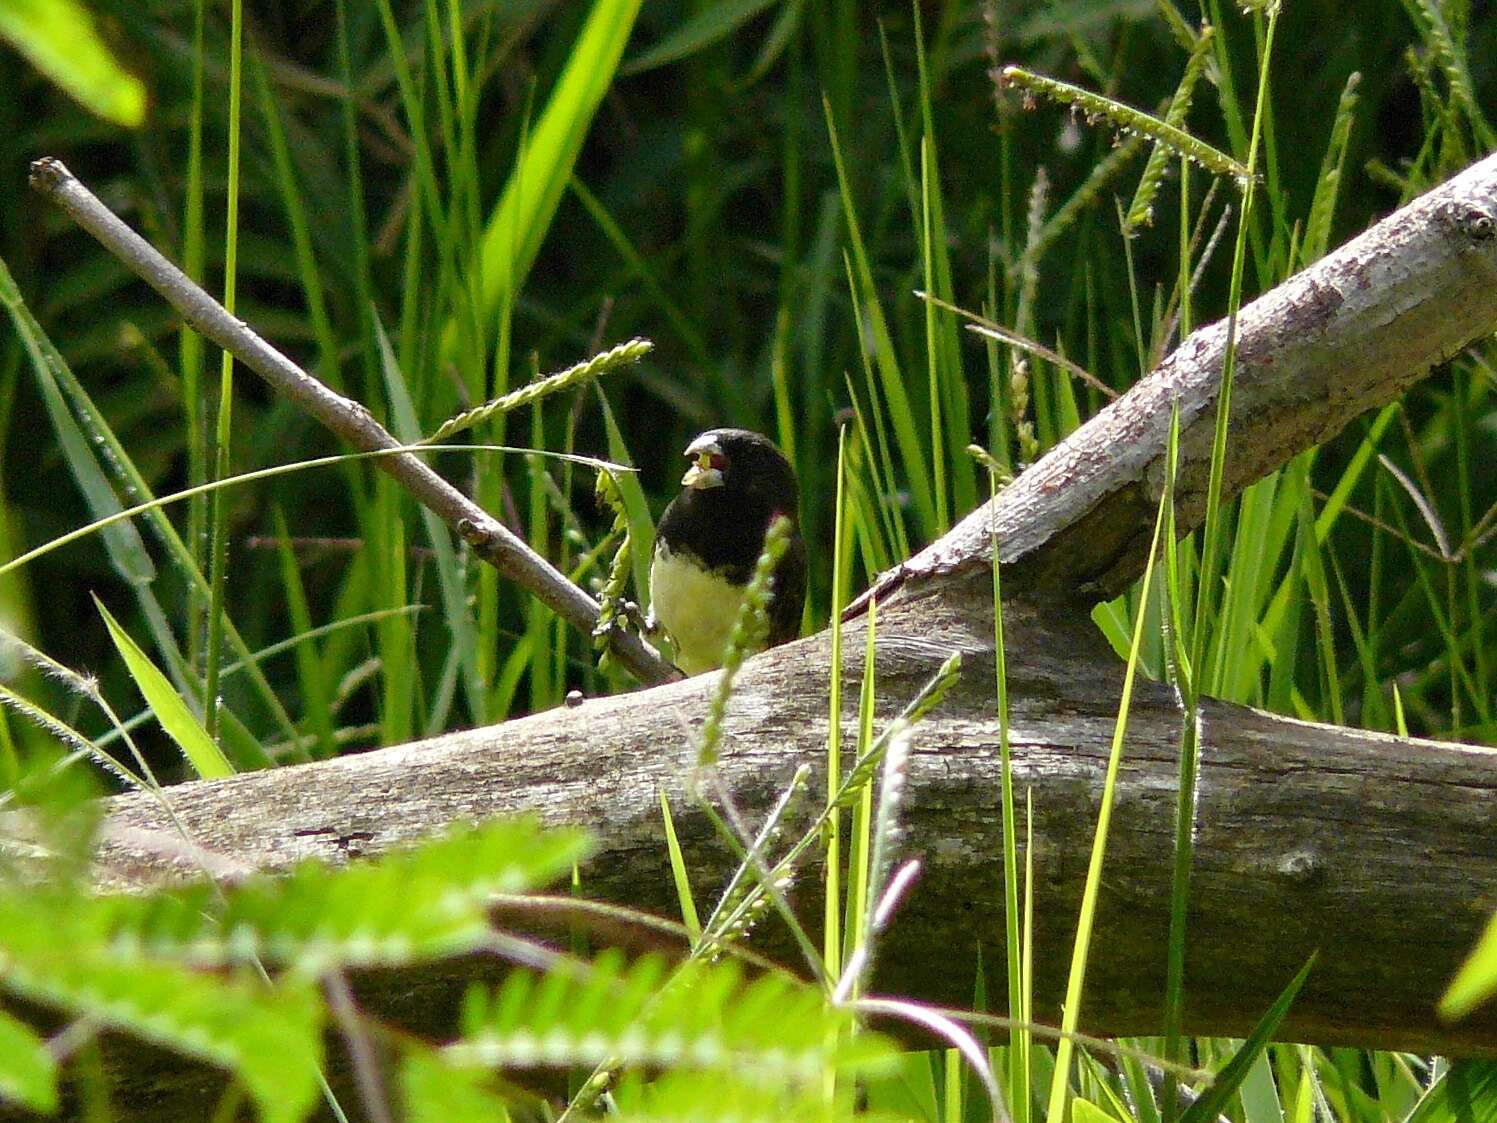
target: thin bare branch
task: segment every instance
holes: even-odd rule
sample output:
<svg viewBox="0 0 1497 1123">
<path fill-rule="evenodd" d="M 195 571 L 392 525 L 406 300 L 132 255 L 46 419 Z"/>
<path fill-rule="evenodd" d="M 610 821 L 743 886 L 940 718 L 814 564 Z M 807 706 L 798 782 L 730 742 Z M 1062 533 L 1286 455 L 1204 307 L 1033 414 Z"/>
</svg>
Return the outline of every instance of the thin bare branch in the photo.
<svg viewBox="0 0 1497 1123">
<path fill-rule="evenodd" d="M 285 356 L 227 310 L 105 206 L 58 159 L 48 157 L 32 162 L 31 184 L 58 205 L 114 255 L 166 299 L 196 330 L 262 377 L 269 384 L 354 447 L 364 451 L 388 450 L 400 444 L 360 403 L 336 393 Z M 394 477 L 420 503 L 452 526 L 477 555 L 536 596 L 582 634 L 590 637 L 598 619 L 599 604 L 501 523 L 439 475 L 413 452 L 377 458 L 376 465 Z M 680 676 L 636 635 L 618 630 L 611 640 L 616 657 L 644 683 L 660 683 Z"/>
</svg>

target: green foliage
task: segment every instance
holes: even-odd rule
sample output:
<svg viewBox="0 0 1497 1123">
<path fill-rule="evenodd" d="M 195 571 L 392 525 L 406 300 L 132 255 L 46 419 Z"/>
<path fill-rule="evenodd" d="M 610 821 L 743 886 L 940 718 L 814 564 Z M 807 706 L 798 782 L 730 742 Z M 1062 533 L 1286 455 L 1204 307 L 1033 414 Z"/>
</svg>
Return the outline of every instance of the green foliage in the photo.
<svg viewBox="0 0 1497 1123">
<path fill-rule="evenodd" d="M 936 504 L 925 465 L 924 450 L 915 425 L 915 415 L 905 390 L 905 383 L 859 222 L 835 122 L 829 104 L 824 106 L 850 245 L 850 257 L 846 257 L 848 284 L 861 333 L 866 330 L 872 337 L 872 354 L 879 378 L 876 383 L 869 368 L 865 367 L 865 386 L 873 416 L 877 419 L 880 433 L 880 451 L 886 478 L 892 478 L 893 461 L 882 431 L 886 409 L 894 430 L 901 468 L 908 474 L 914 505 L 927 534 L 937 526 Z"/>
<path fill-rule="evenodd" d="M 698 13 L 648 48 L 626 62 L 620 72 L 625 75 L 637 74 L 683 59 L 699 52 L 728 36 L 737 28 L 774 4 L 778 0 L 719 0 L 702 8 Z"/>
<path fill-rule="evenodd" d="M 498 205 L 484 229 L 479 269 L 482 310 L 490 314 L 515 295 L 537 254 L 598 108 L 610 85 L 639 10 L 640 0 L 596 0 L 547 104 L 528 138 Z"/>
<path fill-rule="evenodd" d="M 890 744 L 894 739 L 907 733 L 911 727 L 938 706 L 948 691 L 958 680 L 962 665 L 961 652 L 955 652 L 943 662 L 941 667 L 876 739 L 867 744 L 833 795 L 832 801 L 835 806 L 846 809 L 858 797 L 860 790 L 867 785 L 882 762 Z"/>
<path fill-rule="evenodd" d="M 271 989 L 246 972 L 216 978 L 118 944 L 109 929 L 110 907 L 77 891 L 5 888 L 0 895 L 0 983 L 7 992 L 101 1026 L 128 1032 L 181 1053 L 223 1065 L 242 1079 L 266 1120 L 301 1120 L 314 1097 L 321 1054 L 322 1008 L 307 984 L 285 980 Z M 4 1054 L 5 1077 L 0 1084 L 26 1088 L 35 1078 L 36 1057 L 25 1052 Z"/>
<path fill-rule="evenodd" d="M 1071 1117 L 1072 1123 L 1118 1123 L 1117 1116 L 1105 1111 L 1097 1105 L 1087 1100 L 1078 1098 L 1071 1103 Z"/>
<path fill-rule="evenodd" d="M 402 965 L 480 950 L 491 946 L 487 904 L 492 895 L 528 892 L 554 881 L 586 853 L 586 838 L 576 830 L 541 830 L 534 821 L 500 820 L 476 829 L 457 827 L 418 847 L 334 871 L 315 861 L 304 862 L 284 875 L 255 877 L 223 894 L 206 885 L 161 893 L 138 903 L 130 897 L 111 900 L 110 913 L 117 938 L 197 964 L 214 965 L 262 961 L 283 965 L 292 973 L 314 976 L 336 969 Z"/>
<path fill-rule="evenodd" d="M 1105 121 L 1121 132 L 1150 139 L 1197 163 L 1211 173 L 1246 180 L 1250 174 L 1248 168 L 1228 155 L 1190 135 L 1169 122 L 1071 84 L 1037 75 L 1018 67 L 1008 67 L 1001 74 L 1005 83 L 1022 89 L 1031 95 L 1038 94 L 1075 109 L 1085 115 L 1090 124 Z"/>
<path fill-rule="evenodd" d="M 548 452 L 599 451 L 643 471 L 617 474 L 618 503 L 596 508 L 570 464 L 446 446 L 422 454 L 618 611 L 631 573 L 642 602 L 652 529 L 685 436 L 717 423 L 773 429 L 801 475 L 811 560 L 810 620 L 836 618 L 856 587 L 966 513 L 977 497 L 961 448 L 980 440 L 995 475 L 1030 462 L 1135 380 L 1187 330 L 1229 312 L 1491 147 L 1493 16 L 1472 4 L 1384 0 L 1359 5 L 1354 35 L 1325 3 L 1282 4 L 1274 39 L 1261 5 L 1112 2 L 1040 6 L 726 0 L 698 3 L 315 5 L 303 12 L 252 3 L 242 161 L 226 194 L 232 31 L 227 11 L 193 0 L 95 0 L 112 48 L 150 81 L 151 114 L 129 138 L 54 95 L 24 59 L 0 58 L 9 167 L 54 146 L 155 242 L 217 288 L 230 243 L 216 236 L 234 199 L 240 315 L 414 443 L 455 416 L 496 449 L 533 371 L 589 368 L 633 336 L 656 342 L 601 389 L 560 382 L 532 408 L 526 442 Z M 58 745 L 121 785 L 201 774 L 142 711 L 113 713 L 145 681 L 180 731 L 220 719 L 213 753 L 247 767 L 404 740 L 619 686 L 588 649 L 474 560 L 446 528 L 352 461 L 319 473 L 327 439 L 241 377 L 233 389 L 232 433 L 212 434 L 200 341 L 13 181 L 0 183 L 0 296 L 15 332 L 0 344 L 0 539 L 5 627 L 45 660 L 6 652 L 19 677 L 0 688 L 0 773 L 40 760 L 60 784 L 82 775 Z M 1377 729 L 1492 741 L 1497 668 L 1492 642 L 1493 407 L 1489 357 L 1478 351 L 1252 488 L 1195 541 L 1166 543 L 1167 597 L 1139 588 L 1098 611 L 1106 642 L 1179 689 Z M 569 868 L 581 846 L 525 825 L 441 843 L 378 864 L 93 904 L 63 892 L 81 954 L 72 976 L 33 946 L 51 1005 L 84 1037 L 95 1020 L 225 1065 L 260 1102 L 244 1041 L 196 1002 L 221 987 L 231 1009 L 272 1010 L 300 1058 L 329 1014 L 303 977 L 490 947 L 483 895 L 501 884 L 530 889 Z M 917 727 L 871 716 L 885 688 L 869 671 L 862 684 L 855 753 L 841 752 L 841 679 L 833 681 L 825 807 L 805 809 L 812 774 L 797 770 L 766 823 L 713 822 L 739 864 L 693 945 L 698 959 L 717 956 L 768 915 L 823 914 L 825 933 L 795 932 L 823 998 L 791 988 L 815 1024 L 849 1025 L 825 1000 L 843 981 L 855 998 L 880 890 L 900 877 L 898 805 L 875 781 Z M 859 1118 L 859 1093 L 897 1117 L 955 1121 L 986 1112 L 959 1057 L 904 1056 L 898 1080 L 835 1071 L 835 1049 L 802 1061 L 834 1076 L 774 1089 L 727 1071 L 634 1072 L 624 1062 L 663 1057 L 610 1033 L 581 1050 L 584 1027 L 538 1005 L 652 970 L 611 960 L 528 974 L 515 1027 L 563 1026 L 556 1056 L 620 1061 L 597 1090 L 624 1119 Z M 1242 1081 L 1219 1109 L 1236 1123 L 1483 1118 L 1493 1094 L 1485 1069 L 1385 1055 L 1199 1041 L 1201 1071 L 1177 1074 L 1207 1104 L 1209 1071 Z M 1004 896 L 1008 994 L 977 988 L 1016 1021 L 992 1055 L 1015 1119 L 1028 1119 L 1056 1058 L 1027 1027 L 1031 941 L 1057 922 L 1031 913 L 1031 879 L 1053 876 L 1018 793 L 1004 790 Z M 402 1040 L 400 1096 L 412 1119 L 500 1118 L 517 1100 L 504 1081 Z M 1115 1070 L 1077 1058 L 1066 1081 L 1073 1113 L 1157 1123 L 1175 1108 L 1143 1060 L 1121 1053 Z M 1 1023 L 0 1095 L 45 1108 L 59 1068 L 30 1029 Z M 1187 958 L 1193 729 L 1183 730 L 1173 929 L 1158 955 L 1178 981 Z M 173 508 L 151 501 L 245 468 L 222 504 L 221 607 L 209 612 L 206 491 Z M 1487 940 L 1445 997 L 1456 1015 L 1492 991 Z M 1010 63 L 1034 77 L 1029 107 L 989 79 Z M 683 903 L 706 886 L 684 863 L 685 824 L 671 863 Z M 970 339 L 950 316 L 971 307 L 1000 335 Z M 0 34 L 42 41 L 12 22 L 43 9 L 14 3 Z M 86 610 L 93 590 L 120 618 L 114 630 Z M 275 991 L 247 977 L 256 958 L 279 974 Z M 759 983 L 721 991 L 725 1019 Z M 65 909 L 38 896 L 24 910 L 33 922 Z M 116 87 L 128 113 L 145 104 L 130 80 Z M 1232 178 L 1254 170 L 1248 212 Z M 122 740 L 137 757 L 128 772 L 111 763 Z M 212 673 L 210 625 L 229 649 Z M 831 861 L 824 883 L 807 875 L 816 853 Z M 80 27 L 75 5 L 45 8 Z M 140 637 L 128 658 L 110 635 Z"/>
<path fill-rule="evenodd" d="M 1302 242 L 1301 259 L 1305 264 L 1312 263 L 1325 253 L 1329 246 L 1334 209 L 1342 187 L 1345 171 L 1345 162 L 1358 99 L 1357 90 L 1362 76 L 1354 72 L 1348 76 L 1339 101 L 1329 140 L 1325 150 Z"/>
<path fill-rule="evenodd" d="M 793 861 L 809 844 L 809 832 L 785 850 L 786 855 L 766 874 L 761 871 L 767 864 L 767 856 L 783 846 L 791 831 L 792 813 L 800 812 L 810 777 L 810 768 L 804 765 L 795 772 L 748 848 L 703 928 L 703 937 L 697 944 L 712 954 L 733 943 L 744 939 L 770 906 L 767 888 L 782 890 L 790 885 L 793 875 Z"/>
<path fill-rule="evenodd" d="M 1253 1031 L 1216 1075 L 1211 1087 L 1180 1116 L 1181 1123 L 1207 1123 L 1218 1118 L 1231 1102 L 1237 1091 L 1267 1047 L 1313 969 L 1316 957 L 1314 955 L 1286 986 L 1275 1001 L 1260 1019 Z"/>
<path fill-rule="evenodd" d="M 1163 124 L 1172 130 L 1181 130 L 1188 117 L 1196 88 L 1209 57 L 1215 31 L 1207 24 L 1195 39 L 1179 86 L 1171 99 Z M 1153 147 L 1124 222 L 1124 231 L 1133 232 L 1137 227 L 1152 223 L 1153 202 L 1172 151 L 1171 145 L 1161 138 Z"/>
<path fill-rule="evenodd" d="M 534 403 L 549 395 L 576 387 L 626 365 L 637 362 L 653 348 L 647 340 L 635 339 L 618 345 L 589 359 L 529 384 L 480 406 L 464 412 L 442 423 L 427 440 L 432 443 L 490 420 L 496 416 Z"/>
<path fill-rule="evenodd" d="M 690 881 L 690 875 L 675 827 L 669 799 L 663 789 L 659 794 L 663 830 L 674 884 L 684 927 L 689 938 L 695 943 L 701 938 L 702 927 Z"/>
<path fill-rule="evenodd" d="M 1490 1061 L 1458 1062 L 1433 1084 L 1406 1119 L 1404 1123 L 1468 1123 L 1491 1115 L 1497 1108 L 1497 1063 Z"/>
<path fill-rule="evenodd" d="M 483 1070 L 457 1066 L 446 1061 L 434 1053 L 413 1050 L 401 1061 L 401 1090 L 406 1119 L 411 1123 L 507 1123 L 510 1118 L 505 1099 L 488 1087 L 487 1073 Z"/>
<path fill-rule="evenodd" d="M 618 478 L 611 471 L 598 471 L 595 482 L 595 494 L 599 504 L 613 514 L 612 535 L 619 540 L 599 597 L 599 614 L 593 637 L 594 647 L 600 654 L 600 661 L 607 662 L 609 637 L 614 629 L 625 625 L 624 600 L 635 546 L 630 532 L 628 510 Z"/>
<path fill-rule="evenodd" d="M 1451 1019 L 1463 1017 L 1497 994 L 1497 916 L 1493 916 L 1482 936 L 1440 1000 L 1439 1007 L 1442 1016 Z"/>
<path fill-rule="evenodd" d="M 24 1024 L 7 1013 L 0 1012 L 0 1102 L 11 1101 L 33 1110 L 49 1114 L 56 1111 L 58 1100 L 56 1082 L 56 1062 L 44 1041 Z"/>
<path fill-rule="evenodd" d="M 120 512 L 121 505 L 109 483 L 102 460 L 90 445 L 88 436 L 68 409 L 59 385 L 59 377 L 68 378 L 67 364 L 29 310 L 7 267 L 0 261 L 0 296 L 24 345 L 43 394 L 51 422 L 73 478 L 84 495 L 95 519 Z M 146 586 L 156 577 L 156 571 L 139 532 L 132 523 L 123 523 L 104 532 L 111 559 L 121 577 L 135 586 Z M 101 438 L 97 427 L 93 433 L 96 444 Z"/>
<path fill-rule="evenodd" d="M 461 1038 L 443 1051 L 447 1059 L 460 1065 L 562 1066 L 600 1063 L 611 1058 L 632 1066 L 711 1070 L 733 1075 L 735 1082 L 773 1087 L 815 1084 L 830 1072 L 853 1074 L 878 1071 L 890 1058 L 889 1046 L 876 1036 L 855 1033 L 851 1012 L 827 1005 L 818 992 L 775 972 L 748 981 L 738 963 L 688 964 L 668 973 L 664 961 L 646 957 L 628 965 L 619 954 L 605 954 L 575 973 L 557 968 L 542 976 L 517 969 L 495 993 L 471 992 L 464 1010 Z"/>
<path fill-rule="evenodd" d="M 617 1118 L 624 1123 L 779 1123 L 793 1119 L 800 1123 L 839 1123 L 843 1121 L 893 1121 L 898 1116 L 861 1110 L 847 1096 L 830 1099 L 819 1090 L 791 1084 L 777 1087 L 741 1077 L 738 1073 L 686 1073 L 676 1073 L 648 1083 L 636 1080 L 626 1082 L 613 1096 L 618 1108 Z"/>
<path fill-rule="evenodd" d="M 140 80 L 122 67 L 97 33 L 87 8 L 77 0 L 9 0 L 0 7 L 0 35 L 25 55 L 44 74 L 90 110 L 122 126 L 135 127 L 143 122 L 146 106 L 146 90 Z"/>
<path fill-rule="evenodd" d="M 1093 845 L 1078 918 L 1061 1028 L 1064 1034 L 1074 1034 L 1077 1030 L 1091 942 L 1096 922 L 1097 904 L 1120 763 L 1122 756 L 1132 691 L 1136 675 L 1145 614 L 1139 613 L 1136 619 L 1103 787 Z M 1063 1036 L 1057 1048 L 1046 1117 L 1049 1123 L 1063 1123 L 1070 1083 L 1070 1069 L 1073 1041 L 1070 1036 Z M 1154 566 L 1161 535 L 1170 509 L 1166 501 L 1171 493 L 1162 495 L 1142 580 L 1142 588 L 1149 589 L 1154 576 Z"/>
<path fill-rule="evenodd" d="M 530 891 L 565 873 L 585 854 L 583 834 L 518 820 L 458 829 L 417 846 L 336 870 L 306 862 L 282 877 L 258 876 L 223 890 L 207 882 L 138 896 L 96 896 L 69 882 L 0 886 L 0 988 L 98 1029 L 111 1028 L 222 1066 L 240 1079 L 266 1120 L 303 1119 L 317 1087 L 323 1026 L 340 1015 L 326 1008 L 314 982 L 352 968 L 398 968 L 506 945 L 487 919 L 491 898 Z M 470 991 L 457 1038 L 436 1051 L 412 1039 L 403 1045 L 401 1090 L 412 1118 L 471 1118 L 503 1111 L 508 1098 L 486 1081 L 485 1072 L 611 1062 L 612 1069 L 710 1073 L 725 1098 L 701 1119 L 731 1119 L 740 1107 L 813 1104 L 828 1073 L 851 1081 L 887 1070 L 893 1052 L 883 1039 L 859 1030 L 853 1010 L 780 972 L 750 976 L 736 961 L 671 965 L 656 956 L 629 962 L 615 951 L 588 962 L 556 957 L 544 972 L 515 967 L 495 991 Z M 8 1018 L 0 1022 L 0 1037 L 13 1045 L 0 1055 L 0 1094 L 40 1108 L 56 1102 L 56 1067 L 44 1045 L 27 1027 Z M 642 1118 L 678 1117 L 697 1101 L 697 1083 L 669 1080 L 627 1093 Z M 823 1102 L 813 1118 L 849 1118 L 848 1111 Z"/>
</svg>

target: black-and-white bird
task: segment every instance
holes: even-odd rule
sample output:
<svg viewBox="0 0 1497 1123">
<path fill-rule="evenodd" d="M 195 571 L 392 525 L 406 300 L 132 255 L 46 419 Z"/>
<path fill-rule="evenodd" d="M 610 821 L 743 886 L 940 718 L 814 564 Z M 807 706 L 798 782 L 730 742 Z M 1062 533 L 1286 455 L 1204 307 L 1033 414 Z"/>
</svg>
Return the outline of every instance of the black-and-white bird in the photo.
<svg viewBox="0 0 1497 1123">
<path fill-rule="evenodd" d="M 791 542 L 772 579 L 767 644 L 772 646 L 797 637 L 806 590 L 806 553 L 799 529 L 799 490 L 793 469 L 779 449 L 763 435 L 743 429 L 722 428 L 705 431 L 688 445 L 684 454 L 694 461 L 682 479 L 683 490 L 665 510 L 658 527 L 650 571 L 651 615 L 670 635 L 676 651 L 676 664 L 687 674 L 718 668 L 771 521 L 782 515 L 792 520 Z"/>
</svg>

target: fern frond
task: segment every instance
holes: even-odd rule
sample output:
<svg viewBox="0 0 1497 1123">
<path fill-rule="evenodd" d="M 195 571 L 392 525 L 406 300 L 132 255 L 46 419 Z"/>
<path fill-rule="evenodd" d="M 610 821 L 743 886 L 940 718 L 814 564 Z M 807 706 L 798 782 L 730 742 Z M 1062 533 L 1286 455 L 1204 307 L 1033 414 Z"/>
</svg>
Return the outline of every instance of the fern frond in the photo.
<svg viewBox="0 0 1497 1123">
<path fill-rule="evenodd" d="M 334 968 L 394 966 L 474 951 L 491 943 L 486 904 L 491 895 L 532 891 L 558 878 L 586 854 L 586 835 L 574 829 L 542 829 L 533 818 L 497 820 L 478 828 L 458 827 L 414 848 L 337 869 L 309 860 L 282 877 L 260 876 L 234 888 L 220 904 L 205 886 L 177 889 L 146 900 L 114 897 L 107 904 L 114 943 L 200 965 L 216 965 L 258 958 L 281 964 L 299 975 L 317 975 Z"/>
<path fill-rule="evenodd" d="M 610 951 L 584 970 L 513 971 L 495 993 L 471 992 L 464 1013 L 463 1038 L 443 1050 L 444 1059 L 456 1064 L 507 1067 L 593 1065 L 611 1061 L 622 1065 L 721 1071 L 745 1081 L 778 1088 L 787 1084 L 818 1084 L 831 1070 L 862 1074 L 882 1068 L 892 1054 L 884 1040 L 868 1033 L 853 1034 L 853 1016 L 846 1010 L 828 1006 L 819 992 L 779 973 L 746 979 L 737 961 L 684 964 L 666 979 L 666 964 L 651 956 L 627 965 L 621 955 Z"/>
<path fill-rule="evenodd" d="M 406 1123 L 507 1123 L 510 1118 L 507 1102 L 487 1086 L 488 1074 L 482 1070 L 446 1063 L 433 1052 L 422 1048 L 412 1048 L 403 1058 L 400 1070 L 400 1086 Z"/>
<path fill-rule="evenodd" d="M 543 830 L 533 818 L 496 821 L 475 829 L 460 826 L 411 850 L 333 871 L 318 863 L 303 864 L 287 878 L 261 880 L 232 895 L 224 919 L 225 931 L 233 936 L 247 929 L 259 932 L 265 954 L 297 970 L 318 974 L 335 964 L 346 966 L 408 963 L 418 959 L 443 957 L 482 946 L 489 932 L 485 903 L 491 894 L 524 892 L 544 886 L 571 869 L 587 850 L 584 833 L 574 829 Z"/>
<path fill-rule="evenodd" d="M 192 971 L 180 965 L 134 955 L 104 941 L 104 915 L 85 894 L 51 889 L 0 894 L 0 986 L 11 994 L 138 1036 L 183 1054 L 216 1063 L 237 1074 L 260 1108 L 261 1118 L 276 1123 L 293 1123 L 303 1118 L 314 1097 L 321 1054 L 322 1005 L 310 984 L 284 981 L 269 990 L 257 977 L 221 977 Z"/>
</svg>

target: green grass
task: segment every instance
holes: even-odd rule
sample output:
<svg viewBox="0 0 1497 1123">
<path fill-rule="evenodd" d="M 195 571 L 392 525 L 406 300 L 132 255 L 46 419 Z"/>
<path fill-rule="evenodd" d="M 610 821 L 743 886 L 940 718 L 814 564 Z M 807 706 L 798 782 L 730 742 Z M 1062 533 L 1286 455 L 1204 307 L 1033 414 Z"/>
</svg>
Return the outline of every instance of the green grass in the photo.
<svg viewBox="0 0 1497 1123">
<path fill-rule="evenodd" d="M 135 134 L 94 119 L 8 56 L 0 161 L 0 297 L 14 330 L 0 339 L 0 524 L 20 565 L 0 569 L 0 624 L 24 641 L 0 716 L 0 771 L 13 781 L 62 747 L 118 783 L 154 786 L 220 768 L 194 730 L 236 768 L 322 757 L 513 716 L 628 681 L 356 457 L 343 457 L 327 436 L 243 377 L 223 376 L 215 424 L 204 348 L 102 254 L 23 192 L 23 159 L 54 150 L 210 289 L 235 291 L 239 314 L 412 443 L 460 413 L 638 335 L 655 346 L 634 368 L 477 421 L 472 443 L 443 450 L 436 466 L 596 592 L 608 578 L 614 514 L 595 507 L 585 466 L 473 445 L 594 454 L 641 470 L 617 476 L 637 583 L 687 439 L 715 423 L 773 432 L 800 472 L 813 560 L 807 622 L 826 627 L 862 584 L 967 514 L 982 491 L 966 445 L 983 440 L 998 470 L 1022 468 L 1131 384 L 1189 328 L 1224 316 L 1491 147 L 1493 16 L 1457 3 L 1362 4 L 1356 33 L 1328 37 L 1324 2 L 1244 15 L 1236 5 L 1100 4 L 1004 8 L 778 0 L 483 6 L 447 0 L 289 9 L 249 3 L 240 22 L 200 0 L 99 0 L 95 7 L 150 89 L 152 114 Z M 1310 719 L 1480 741 L 1495 741 L 1492 563 L 1493 366 L 1480 350 L 1261 481 L 1180 544 L 1165 527 L 1155 580 L 1097 609 L 1098 642 L 1195 700 L 1219 696 Z M 1029 792 L 1014 789 L 1005 718 L 1003 892 L 986 913 L 1008 950 L 972 979 L 978 1004 L 1003 1014 L 992 1043 L 949 1024 L 949 1052 L 903 1055 L 895 1072 L 862 1076 L 869 1106 L 908 1119 L 987 1119 L 983 1077 L 994 1073 L 1012 1119 L 1059 1118 L 1153 1122 L 1176 1116 L 1174 1083 L 1199 1093 L 1204 1070 L 1242 1080 L 1218 1110 L 1236 1123 L 1446 1119 L 1458 1094 L 1492 1095 L 1485 1073 L 1396 1054 L 1177 1039 L 1193 814 L 1194 725 L 1183 724 L 1169 964 L 1169 1025 L 1136 1049 L 1195 1066 L 1152 1084 L 1145 1061 L 1029 1031 L 1032 931 Z M 813 803 L 825 833 L 750 832 L 718 820 L 743 866 L 718 908 L 661 829 L 686 924 L 700 950 L 759 911 L 784 909 L 765 876 L 791 850 L 832 864 L 802 944 L 824 995 L 865 993 L 853 968 L 878 942 L 870 918 L 893 871 L 898 809 L 879 786 L 892 738 L 870 715 L 878 682 L 862 678 L 856 732 L 840 723 L 853 684 L 833 680 L 827 787 L 816 797 L 793 783 L 786 805 Z M 405 1095 L 496 1095 L 454 1069 L 412 1060 Z M 800 1110 L 847 1118 L 855 1079 L 828 1069 Z M 972 335 L 950 307 L 983 316 L 1039 347 Z M 1014 63 L 1036 104 L 995 89 L 988 71 Z M 1084 945 L 1067 1018 L 1085 1022 Z M 1225 202 L 1233 209 L 1225 238 L 1206 254 Z M 1006 716 L 1007 674 L 999 660 L 994 703 Z M 831 1017 L 829 1056 L 853 1030 Z M 189 757 L 153 718 L 168 710 Z M 1212 480 L 1231 449 L 1218 429 Z"/>
</svg>

